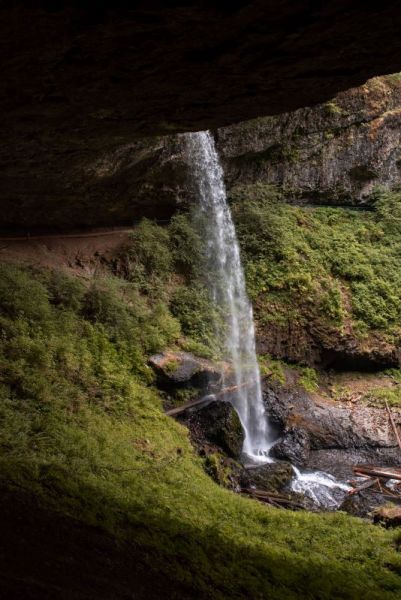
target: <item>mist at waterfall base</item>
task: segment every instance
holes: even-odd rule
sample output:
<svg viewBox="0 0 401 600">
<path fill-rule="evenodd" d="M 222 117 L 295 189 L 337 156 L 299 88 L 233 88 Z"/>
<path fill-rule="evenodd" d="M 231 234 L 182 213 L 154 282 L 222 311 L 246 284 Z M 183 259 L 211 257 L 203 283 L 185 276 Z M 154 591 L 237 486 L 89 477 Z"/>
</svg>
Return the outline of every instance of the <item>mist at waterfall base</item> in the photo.
<svg viewBox="0 0 401 600">
<path fill-rule="evenodd" d="M 249 461 L 259 463 L 274 462 L 269 456 L 269 451 L 277 440 L 277 432 L 268 421 L 263 402 L 260 373 L 256 353 L 253 314 L 252 306 L 246 292 L 245 278 L 235 228 L 227 201 L 223 170 L 221 166 L 212 135 L 208 131 L 185 134 L 192 173 L 192 181 L 198 201 L 196 222 L 204 239 L 204 269 L 208 288 L 213 302 L 223 316 L 223 325 L 220 321 L 215 324 L 215 336 L 224 336 L 226 358 L 232 366 L 229 383 L 235 385 L 236 392 L 228 397 L 237 412 L 245 432 L 243 451 Z M 330 508 L 338 503 L 335 496 L 329 491 L 335 489 L 344 490 L 345 486 L 337 481 L 329 475 L 322 473 L 302 473 L 294 467 L 295 478 L 292 483 L 293 490 L 305 493 L 316 503 Z M 222 384 L 224 388 L 227 374 L 222 370 Z"/>
</svg>

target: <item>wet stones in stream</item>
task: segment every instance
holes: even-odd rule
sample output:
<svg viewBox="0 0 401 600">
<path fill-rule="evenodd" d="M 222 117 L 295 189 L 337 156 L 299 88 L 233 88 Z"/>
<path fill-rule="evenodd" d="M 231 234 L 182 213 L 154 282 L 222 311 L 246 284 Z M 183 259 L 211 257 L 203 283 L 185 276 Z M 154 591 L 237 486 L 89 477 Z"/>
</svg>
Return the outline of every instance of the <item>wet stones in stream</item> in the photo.
<svg viewBox="0 0 401 600">
<path fill-rule="evenodd" d="M 303 428 L 289 427 L 284 433 L 281 439 L 273 447 L 271 451 L 271 455 L 278 459 L 290 461 L 293 465 L 300 466 L 307 463 L 310 455 L 310 439 L 308 433 Z"/>
<path fill-rule="evenodd" d="M 289 486 L 294 474 L 291 464 L 283 461 L 279 461 L 274 463 L 269 463 L 258 466 L 251 466 L 244 469 L 241 481 L 243 488 L 253 487 L 268 492 L 278 492 L 285 491 Z"/>
<path fill-rule="evenodd" d="M 387 501 L 380 495 L 374 494 L 372 491 L 366 490 L 353 495 L 347 495 L 339 507 L 338 510 L 345 512 L 353 516 L 364 518 L 372 516 L 373 511 L 383 505 Z"/>
</svg>

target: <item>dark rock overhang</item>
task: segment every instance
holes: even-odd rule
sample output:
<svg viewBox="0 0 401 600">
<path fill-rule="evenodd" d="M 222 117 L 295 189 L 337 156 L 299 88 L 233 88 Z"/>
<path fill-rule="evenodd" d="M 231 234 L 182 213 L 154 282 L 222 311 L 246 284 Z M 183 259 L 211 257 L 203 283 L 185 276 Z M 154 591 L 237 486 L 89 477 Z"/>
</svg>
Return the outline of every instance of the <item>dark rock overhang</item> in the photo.
<svg viewBox="0 0 401 600">
<path fill-rule="evenodd" d="M 401 70 L 401 2 L 291 1 L 213 2 L 123 2 L 119 1 L 27 2 L 0 2 L 0 20 L 2 79 L 0 91 L 3 137 L 0 152 L 1 181 L 0 188 L 1 227 L 15 229 L 43 226 L 66 227 L 80 225 L 79 206 L 83 207 L 86 225 L 98 225 L 97 198 L 102 196 L 102 185 L 81 167 L 102 158 L 103 154 L 130 143 L 139 136 L 218 127 L 234 122 L 290 110 L 326 100 L 339 91 L 360 84 L 371 76 Z M 110 209 L 110 225 L 120 220 L 117 207 L 115 213 Z M 124 181 L 118 181 L 119 194 L 124 194 Z M 96 188 L 96 197 L 87 191 Z"/>
</svg>

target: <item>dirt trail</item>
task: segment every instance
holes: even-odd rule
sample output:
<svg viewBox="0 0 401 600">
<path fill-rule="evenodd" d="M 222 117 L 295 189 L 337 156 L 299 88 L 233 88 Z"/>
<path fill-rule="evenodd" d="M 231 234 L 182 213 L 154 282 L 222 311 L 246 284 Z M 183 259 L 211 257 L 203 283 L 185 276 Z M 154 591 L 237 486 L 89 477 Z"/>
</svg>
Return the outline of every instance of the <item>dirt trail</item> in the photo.
<svg viewBox="0 0 401 600">
<path fill-rule="evenodd" d="M 47 234 L 31 236 L 0 237 L 0 262 L 16 262 L 64 270 L 80 276 L 91 276 L 104 268 L 104 264 L 110 261 L 127 242 L 132 230 L 125 227 L 90 231 L 53 234 Z"/>
</svg>

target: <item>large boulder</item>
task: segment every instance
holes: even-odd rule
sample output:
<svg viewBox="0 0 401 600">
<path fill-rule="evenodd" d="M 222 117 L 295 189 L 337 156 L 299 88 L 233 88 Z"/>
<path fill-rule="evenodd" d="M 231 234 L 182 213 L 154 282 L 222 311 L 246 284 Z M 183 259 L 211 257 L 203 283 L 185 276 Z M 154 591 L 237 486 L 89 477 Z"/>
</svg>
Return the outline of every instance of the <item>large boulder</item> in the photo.
<svg viewBox="0 0 401 600">
<path fill-rule="evenodd" d="M 244 488 L 253 487 L 257 489 L 269 492 L 281 492 L 288 487 L 294 475 L 293 469 L 290 463 L 282 461 L 279 461 L 274 463 L 268 463 L 263 465 L 250 467 L 244 470 L 242 478 L 242 484 Z"/>
<path fill-rule="evenodd" d="M 310 438 L 307 431 L 305 429 L 292 426 L 284 432 L 283 436 L 271 450 L 271 455 L 279 459 L 289 461 L 298 466 L 305 465 L 308 461 L 310 454 Z"/>
<path fill-rule="evenodd" d="M 156 374 L 158 382 L 162 387 L 170 387 L 186 385 L 193 385 L 198 386 L 213 381 L 218 381 L 220 378 L 220 371 L 216 363 L 206 359 L 198 357 L 188 352 L 179 352 L 168 351 L 150 356 L 149 363 Z"/>
<path fill-rule="evenodd" d="M 401 506 L 389 504 L 389 505 L 379 507 L 374 511 L 373 520 L 375 522 L 383 525 L 388 528 L 393 527 L 401 527 Z"/>
<path fill-rule="evenodd" d="M 244 430 L 237 413 L 233 407 L 229 402 L 219 401 L 213 401 L 213 402 L 191 414 L 187 421 L 193 440 L 199 445 L 210 442 L 216 445 L 224 451 L 229 456 L 236 459 L 240 457 L 245 436 Z"/>
<path fill-rule="evenodd" d="M 214 481 L 220 485 L 236 492 L 240 492 L 243 469 L 241 464 L 212 447 L 206 447 L 202 453 L 200 454 L 205 456 L 205 460 L 204 464 L 206 472 L 211 476 Z"/>
<path fill-rule="evenodd" d="M 264 399 L 267 414 L 274 422 L 284 430 L 284 441 L 273 449 L 275 453 L 279 452 L 279 448 L 284 446 L 289 450 L 298 446 L 299 450 L 305 448 L 307 434 L 311 450 L 338 449 L 382 449 L 393 448 L 397 445 L 394 434 L 385 409 L 361 403 L 340 404 L 320 396 L 316 397 L 299 389 L 265 382 Z M 393 410 L 396 421 L 401 420 L 401 416 L 398 411 Z M 280 454 L 280 458 L 292 459 L 286 454 Z M 304 433 L 298 434 L 301 429 Z"/>
<path fill-rule="evenodd" d="M 380 495 L 375 494 L 366 489 L 357 494 L 347 495 L 341 504 L 339 510 L 347 513 L 353 516 L 364 518 L 368 517 L 385 503 L 385 499 Z"/>
</svg>

